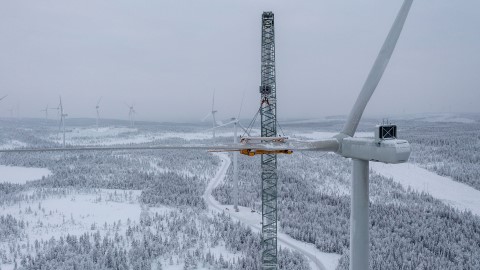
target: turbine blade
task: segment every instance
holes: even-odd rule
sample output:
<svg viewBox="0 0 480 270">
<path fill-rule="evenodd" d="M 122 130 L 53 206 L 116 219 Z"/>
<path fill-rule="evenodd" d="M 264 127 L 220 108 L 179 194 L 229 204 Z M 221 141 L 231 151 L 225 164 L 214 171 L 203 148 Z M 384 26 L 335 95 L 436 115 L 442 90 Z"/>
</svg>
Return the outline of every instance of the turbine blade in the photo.
<svg viewBox="0 0 480 270">
<path fill-rule="evenodd" d="M 386 68 L 394 50 L 412 4 L 413 0 L 405 0 L 398 14 L 386 39 L 375 61 L 359 95 L 349 115 L 346 123 L 341 133 L 348 136 L 352 136 L 354 135 L 366 106 L 377 86 Z"/>
<path fill-rule="evenodd" d="M 234 123 L 236 121 L 232 121 L 224 124 L 217 125 L 213 128 L 208 129 L 210 130 L 222 127 L 227 126 Z"/>
<path fill-rule="evenodd" d="M 0 97 L 0 101 L 7 97 L 9 95 L 6 95 L 1 98 Z"/>
<path fill-rule="evenodd" d="M 203 122 L 209 117 L 211 117 L 209 116 L 213 113 L 208 113 L 205 117 L 200 120 Z"/>
<path fill-rule="evenodd" d="M 214 111 L 214 107 L 215 95 L 215 88 L 213 92 L 212 103 L 212 113 Z"/>
<path fill-rule="evenodd" d="M 103 146 L 95 147 L 86 146 L 63 148 L 31 148 L 9 149 L 0 149 L 0 153 L 10 153 L 33 152 L 46 152 L 79 151 L 102 151 L 125 150 L 160 150 L 164 149 L 179 150 L 199 150 L 222 151 L 238 151 L 246 149 L 251 150 L 276 151 L 288 150 L 299 151 L 336 151 L 339 146 L 339 142 L 335 139 L 326 139 L 312 142 L 300 141 L 289 141 L 286 143 L 278 143 L 248 144 L 237 144 L 213 145 L 204 145 L 200 144 L 190 145 L 163 145 L 141 146 L 124 146 L 102 147 Z"/>
<path fill-rule="evenodd" d="M 103 97 L 100 97 L 98 101 L 96 106 L 100 106 L 99 105 Z"/>
<path fill-rule="evenodd" d="M 63 106 L 61 96 L 59 98 L 60 102 L 59 105 L 59 109 L 61 116 L 63 113 Z"/>
</svg>

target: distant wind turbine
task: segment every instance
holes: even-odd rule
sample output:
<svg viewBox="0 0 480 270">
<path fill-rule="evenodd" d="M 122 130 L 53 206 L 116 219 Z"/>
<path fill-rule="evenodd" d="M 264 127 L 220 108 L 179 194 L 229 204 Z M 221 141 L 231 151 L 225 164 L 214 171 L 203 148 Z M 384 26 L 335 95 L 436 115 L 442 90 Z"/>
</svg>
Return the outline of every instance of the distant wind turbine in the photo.
<svg viewBox="0 0 480 270">
<path fill-rule="evenodd" d="M 98 132 L 99 124 L 99 117 L 100 119 L 99 108 L 100 108 L 99 105 L 102 99 L 102 97 L 100 97 L 97 103 L 95 109 L 96 107 L 96 128 Z"/>
<path fill-rule="evenodd" d="M 125 103 L 126 105 L 129 109 L 129 113 L 128 113 L 130 124 L 130 126 L 134 127 L 135 123 L 135 116 L 136 112 L 132 103 L 132 105 L 129 105 Z"/>
<path fill-rule="evenodd" d="M 215 95 L 215 89 L 213 93 L 212 103 L 212 107 L 211 112 L 210 112 L 202 119 L 202 123 L 203 122 L 211 116 L 212 118 L 212 135 L 214 140 L 215 138 L 215 130 L 218 125 L 215 115 L 218 111 L 214 109 Z"/>
<path fill-rule="evenodd" d="M 64 112 L 61 96 L 60 95 L 59 101 L 60 99 L 59 106 L 60 117 L 59 128 L 59 132 L 61 128 L 63 131 L 63 148 L 67 147 L 66 146 L 65 139 L 65 117 L 66 117 L 69 115 L 65 113 Z"/>
<path fill-rule="evenodd" d="M 221 127 L 227 126 L 233 124 L 234 126 L 234 141 L 233 139 L 234 144 L 238 144 L 238 137 L 237 133 L 238 127 L 239 125 L 249 137 L 249 133 L 247 129 L 241 124 L 239 120 L 243 105 L 244 97 L 245 97 L 245 93 L 244 91 L 242 98 L 239 111 L 237 117 L 230 118 L 230 122 L 220 125 L 218 125 L 212 128 L 214 130 Z M 233 152 L 233 164 L 234 178 L 233 176 L 234 182 L 234 208 L 237 213 L 239 211 L 238 204 L 238 160 L 237 162 L 238 156 L 238 152 Z"/>
</svg>

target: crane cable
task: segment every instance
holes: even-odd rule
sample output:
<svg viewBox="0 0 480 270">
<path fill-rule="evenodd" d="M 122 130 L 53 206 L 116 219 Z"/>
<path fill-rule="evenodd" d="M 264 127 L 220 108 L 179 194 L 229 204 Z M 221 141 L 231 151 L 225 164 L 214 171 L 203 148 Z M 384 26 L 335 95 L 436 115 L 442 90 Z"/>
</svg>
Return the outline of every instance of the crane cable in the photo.
<svg viewBox="0 0 480 270">
<path fill-rule="evenodd" d="M 262 101 L 259 108 L 248 126 L 241 137 L 244 137 L 246 133 L 248 136 L 252 130 L 257 118 L 261 111 L 263 103 L 266 102 L 268 103 L 268 100 L 264 100 L 266 101 Z M 282 137 L 283 136 L 285 136 L 285 134 L 282 127 L 277 119 L 275 118 L 276 123 L 280 129 Z"/>
</svg>

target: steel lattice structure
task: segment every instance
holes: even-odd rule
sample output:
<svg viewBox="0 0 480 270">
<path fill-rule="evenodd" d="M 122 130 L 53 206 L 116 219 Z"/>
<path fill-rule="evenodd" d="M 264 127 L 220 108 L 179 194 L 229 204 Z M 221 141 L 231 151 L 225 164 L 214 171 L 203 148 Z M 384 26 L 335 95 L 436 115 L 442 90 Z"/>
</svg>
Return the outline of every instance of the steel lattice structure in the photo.
<svg viewBox="0 0 480 270">
<path fill-rule="evenodd" d="M 260 88 L 261 98 L 261 137 L 277 137 L 276 104 L 276 87 L 275 64 L 275 44 L 274 21 L 274 13 L 265 11 L 262 15 L 262 31 L 261 54 L 261 84 Z M 275 154 L 266 154 L 261 156 L 261 165 L 262 171 L 261 175 L 262 181 L 262 269 L 277 269 L 277 182 L 278 178 L 277 171 L 277 158 Z"/>
</svg>

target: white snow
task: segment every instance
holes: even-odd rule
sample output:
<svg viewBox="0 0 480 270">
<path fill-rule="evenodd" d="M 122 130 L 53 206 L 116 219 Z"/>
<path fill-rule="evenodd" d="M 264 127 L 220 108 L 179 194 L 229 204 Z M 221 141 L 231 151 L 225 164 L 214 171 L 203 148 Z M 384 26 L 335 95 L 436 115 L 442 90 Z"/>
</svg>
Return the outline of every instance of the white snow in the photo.
<svg viewBox="0 0 480 270">
<path fill-rule="evenodd" d="M 457 182 L 448 177 L 440 176 L 432 172 L 409 163 L 399 164 L 388 164 L 373 162 L 371 162 L 371 169 L 380 174 L 386 177 L 392 178 L 396 182 L 402 184 L 405 188 L 410 187 L 414 190 L 428 193 L 434 197 L 441 200 L 447 204 L 452 206 L 462 211 L 466 210 L 472 212 L 473 214 L 480 215 L 480 191 L 473 188 L 465 184 Z"/>
<path fill-rule="evenodd" d="M 224 244 L 222 244 L 214 247 L 210 247 L 209 250 L 215 257 L 219 258 L 220 256 L 221 255 L 225 261 L 229 261 L 232 262 L 234 258 L 236 260 L 238 260 L 240 258 L 240 254 L 239 253 L 235 254 L 227 250 L 227 249 Z"/>
<path fill-rule="evenodd" d="M 0 149 L 4 150 L 5 149 L 11 149 L 25 147 L 27 146 L 27 144 L 23 142 L 16 140 L 11 140 L 4 144 L 2 144 L 0 145 Z"/>
<path fill-rule="evenodd" d="M 4 215 L 10 214 L 17 219 L 22 220 L 29 224 L 25 229 L 25 237 L 17 242 L 21 246 L 25 245 L 27 241 L 33 242 L 36 240 L 48 240 L 52 237 L 58 239 L 62 236 L 71 235 L 81 235 L 87 232 L 93 232 L 100 231 L 101 234 L 120 232 L 124 234 L 130 222 L 139 224 L 140 216 L 142 208 L 138 200 L 141 191 L 137 190 L 115 190 L 101 189 L 88 193 L 84 193 L 79 191 L 75 191 L 65 196 L 56 195 L 50 196 L 45 199 L 39 199 L 20 202 L 14 205 L 1 207 L 0 212 Z M 152 207 L 142 209 L 151 213 L 168 213 L 173 208 L 165 207 Z M 8 242 L 2 242 L 0 238 L 0 249 L 8 250 Z M 3 264 L 1 269 L 13 269 L 13 264 Z M 29 191 L 25 193 L 31 195 L 33 191 Z"/>
<path fill-rule="evenodd" d="M 162 268 L 164 270 L 183 270 L 184 268 L 184 263 L 181 263 L 177 265 L 169 265 L 167 262 L 163 261 Z M 208 270 L 212 269 L 210 267 L 206 268 L 201 266 L 199 266 L 195 269 L 198 270 Z M 152 270 L 154 269 L 153 267 Z"/>
<path fill-rule="evenodd" d="M 208 184 L 203 196 L 210 208 L 215 211 L 224 212 L 228 212 L 232 218 L 250 226 L 253 231 L 260 232 L 261 230 L 261 216 L 259 213 L 253 212 L 248 208 L 242 207 L 239 206 L 239 212 L 235 212 L 232 205 L 221 205 L 212 195 L 212 190 L 225 179 L 226 173 L 231 162 L 230 158 L 225 153 L 215 153 L 222 159 L 222 165 L 212 180 Z M 278 240 L 280 246 L 286 247 L 299 252 L 306 256 L 309 261 L 311 269 L 330 270 L 336 269 L 341 255 L 339 254 L 322 252 L 315 248 L 315 246 L 301 241 L 296 240 L 283 233 L 279 232 L 277 236 Z"/>
<path fill-rule="evenodd" d="M 102 145 L 106 146 L 113 145 L 138 144 L 151 142 L 168 139 L 182 139 L 187 141 L 196 140 L 203 140 L 212 139 L 212 131 L 186 132 L 173 132 L 169 131 L 163 132 L 158 132 L 138 133 L 138 130 L 133 128 L 117 127 L 102 127 L 97 130 L 94 128 L 75 128 L 65 133 L 67 144 L 78 145 Z M 216 131 L 216 137 L 233 137 L 233 129 L 227 127 Z M 63 140 L 60 133 L 49 137 L 50 140 L 61 144 Z M 239 134 L 243 134 L 243 132 L 239 130 Z M 251 132 L 255 133 L 256 129 Z M 14 144 L 11 148 L 15 148 Z"/>
<path fill-rule="evenodd" d="M 119 134 L 131 132 L 135 132 L 139 131 L 135 128 L 120 127 L 116 127 L 112 126 L 113 127 L 99 127 L 98 130 L 95 128 L 75 128 L 71 130 L 72 131 L 67 134 L 72 137 L 99 137 L 118 136 Z"/>
<path fill-rule="evenodd" d="M 37 239 L 49 240 L 52 237 L 58 238 L 67 234 L 74 235 L 80 235 L 86 232 L 92 231 L 92 224 L 94 224 L 94 231 L 99 230 L 104 232 L 117 230 L 112 226 L 119 221 L 121 225 L 116 227 L 121 231 L 125 231 L 129 219 L 132 223 L 139 220 L 142 209 L 138 201 L 141 191 L 133 190 L 106 190 L 102 189 L 91 193 L 74 192 L 65 196 L 52 196 L 48 198 L 24 202 L 11 206 L 4 206 L 0 209 L 3 216 L 9 214 L 30 224 L 26 231 L 31 242 Z M 153 212 L 163 213 L 171 209 L 167 207 L 152 207 L 147 210 Z"/>
<path fill-rule="evenodd" d="M 444 122 L 449 123 L 447 122 L 461 123 L 468 124 L 477 122 L 474 119 L 468 118 L 462 115 L 454 113 L 425 113 L 423 114 L 417 114 L 409 115 L 398 117 L 399 119 L 406 120 L 413 120 L 431 122 Z"/>
<path fill-rule="evenodd" d="M 46 177 L 52 174 L 51 171 L 45 168 L 20 167 L 16 166 L 10 166 L 0 165 L 0 183 L 7 183 L 24 184 L 28 181 L 37 180 L 41 179 L 44 175 Z"/>
</svg>

